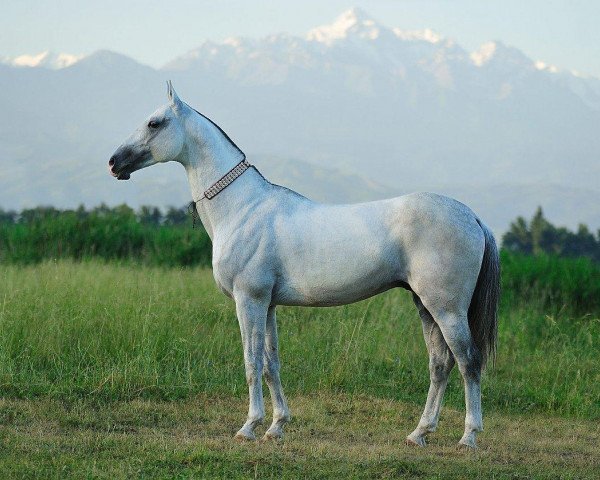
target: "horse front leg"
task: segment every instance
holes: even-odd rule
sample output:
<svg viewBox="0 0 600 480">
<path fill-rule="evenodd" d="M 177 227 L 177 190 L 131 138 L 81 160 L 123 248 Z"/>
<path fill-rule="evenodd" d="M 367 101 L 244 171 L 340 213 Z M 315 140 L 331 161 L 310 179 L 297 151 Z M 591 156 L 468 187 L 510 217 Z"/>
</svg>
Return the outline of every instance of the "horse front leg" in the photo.
<svg viewBox="0 0 600 480">
<path fill-rule="evenodd" d="M 254 429 L 263 422 L 265 414 L 262 390 L 262 376 L 264 361 L 265 329 L 269 302 L 241 293 L 234 296 L 236 304 L 237 317 L 239 322 L 243 345 L 246 378 L 249 390 L 249 409 L 246 422 L 233 438 L 237 440 L 255 440 Z"/>
<path fill-rule="evenodd" d="M 267 313 L 266 334 L 264 357 L 264 377 L 269 388 L 273 407 L 273 420 L 271 425 L 263 437 L 264 440 L 279 439 L 283 438 L 283 426 L 290 420 L 290 415 L 286 400 L 280 380 L 280 365 L 278 351 L 278 340 L 276 320 L 275 306 L 270 306 Z"/>
</svg>

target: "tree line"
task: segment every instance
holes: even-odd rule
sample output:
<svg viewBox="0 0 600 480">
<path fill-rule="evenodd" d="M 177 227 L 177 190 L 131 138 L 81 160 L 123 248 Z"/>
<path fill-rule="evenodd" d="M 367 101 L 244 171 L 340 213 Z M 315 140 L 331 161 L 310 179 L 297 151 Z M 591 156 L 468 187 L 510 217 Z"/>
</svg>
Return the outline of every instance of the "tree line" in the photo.
<svg viewBox="0 0 600 480">
<path fill-rule="evenodd" d="M 563 257 L 585 257 L 600 263 L 600 228 L 595 235 L 586 225 L 580 224 L 576 232 L 563 227 L 556 227 L 545 218 L 542 208 L 538 208 L 529 222 L 520 216 L 510 225 L 509 230 L 502 236 L 502 246 L 505 250 L 530 255 L 553 255 Z"/>
<path fill-rule="evenodd" d="M 126 205 L 120 205 L 112 208 L 102 204 L 87 211 L 83 204 L 73 210 L 69 209 L 63 210 L 52 207 L 42 206 L 29 209 L 24 209 L 20 212 L 0 208 L 0 224 L 27 224 L 54 219 L 64 216 L 75 216 L 81 219 L 92 217 L 99 217 L 103 218 L 114 217 L 129 220 L 134 217 L 137 222 L 147 225 L 160 226 L 180 226 L 191 220 L 188 206 L 178 208 L 170 206 L 164 213 L 160 208 L 151 206 L 141 206 L 137 211 Z"/>
<path fill-rule="evenodd" d="M 76 260 L 95 258 L 110 260 L 138 262 L 150 265 L 175 266 L 211 265 L 211 243 L 206 232 L 199 223 L 193 229 L 191 217 L 186 207 L 167 209 L 164 213 L 160 208 L 144 206 L 136 211 L 124 204 L 113 208 L 102 205 L 87 211 L 83 206 L 72 210 L 62 210 L 51 207 L 38 207 L 17 212 L 0 210 L 0 262 L 29 264 L 48 259 L 70 258 Z"/>
</svg>

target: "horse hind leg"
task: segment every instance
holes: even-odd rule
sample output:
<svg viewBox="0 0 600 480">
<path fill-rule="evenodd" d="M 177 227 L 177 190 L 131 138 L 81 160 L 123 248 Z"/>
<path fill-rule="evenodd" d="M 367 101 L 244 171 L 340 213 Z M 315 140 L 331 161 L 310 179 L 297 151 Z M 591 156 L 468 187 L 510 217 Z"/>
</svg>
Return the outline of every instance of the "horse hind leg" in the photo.
<svg viewBox="0 0 600 480">
<path fill-rule="evenodd" d="M 407 444 L 426 446 L 426 435 L 435 431 L 438 423 L 441 406 L 449 375 L 455 363 L 454 358 L 444 338 L 440 329 L 429 312 L 423 305 L 418 296 L 414 293 L 413 298 L 418 309 L 422 322 L 423 333 L 429 356 L 430 385 L 424 410 L 417 427 L 407 438 Z"/>
<path fill-rule="evenodd" d="M 465 430 L 459 444 L 471 448 L 476 448 L 476 433 L 483 430 L 481 402 L 481 389 L 480 385 L 482 365 L 482 355 L 472 339 L 466 312 L 461 314 L 445 312 L 434 315 L 442 334 L 454 356 L 464 381 L 466 414 L 465 419 Z"/>
</svg>

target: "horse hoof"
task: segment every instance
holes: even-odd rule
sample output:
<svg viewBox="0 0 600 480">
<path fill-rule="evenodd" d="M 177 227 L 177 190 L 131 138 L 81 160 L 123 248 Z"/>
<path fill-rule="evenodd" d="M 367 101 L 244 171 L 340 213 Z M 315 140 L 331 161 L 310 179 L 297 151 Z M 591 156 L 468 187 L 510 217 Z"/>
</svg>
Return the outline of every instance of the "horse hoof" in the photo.
<svg viewBox="0 0 600 480">
<path fill-rule="evenodd" d="M 423 447 L 427 446 L 426 445 L 425 437 L 421 436 L 408 436 L 405 441 L 405 444 L 409 446 Z"/>
<path fill-rule="evenodd" d="M 274 431 L 270 431 L 268 430 L 264 435 L 261 440 L 265 442 L 272 441 L 276 441 L 274 442 L 281 441 L 283 438 L 283 434 L 282 432 Z"/>
<path fill-rule="evenodd" d="M 458 444 L 458 448 L 467 450 L 471 451 L 479 449 L 478 448 L 475 442 L 471 440 L 460 440 Z"/>
<path fill-rule="evenodd" d="M 257 440 L 254 434 L 250 432 L 250 433 L 239 430 L 234 437 L 234 440 L 240 442 L 244 442 L 253 441 Z"/>
</svg>

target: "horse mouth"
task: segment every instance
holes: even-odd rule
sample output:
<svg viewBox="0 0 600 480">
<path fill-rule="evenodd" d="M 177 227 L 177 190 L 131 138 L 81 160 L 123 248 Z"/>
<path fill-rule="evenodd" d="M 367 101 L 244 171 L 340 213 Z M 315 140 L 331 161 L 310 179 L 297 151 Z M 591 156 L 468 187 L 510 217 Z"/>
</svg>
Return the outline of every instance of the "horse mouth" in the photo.
<svg viewBox="0 0 600 480">
<path fill-rule="evenodd" d="M 124 168 L 119 171 L 115 171 L 113 167 L 109 167 L 109 173 L 118 180 L 129 180 L 131 176 L 131 172 L 127 171 L 127 170 L 128 169 Z"/>
</svg>

